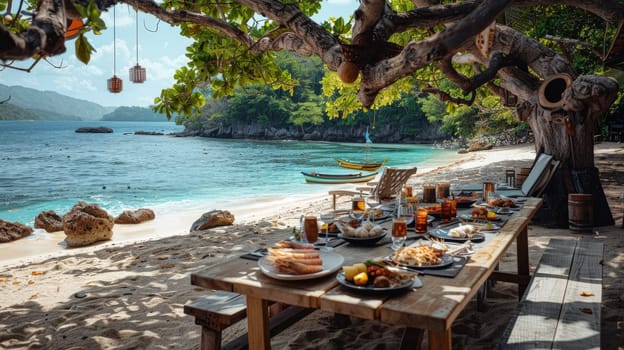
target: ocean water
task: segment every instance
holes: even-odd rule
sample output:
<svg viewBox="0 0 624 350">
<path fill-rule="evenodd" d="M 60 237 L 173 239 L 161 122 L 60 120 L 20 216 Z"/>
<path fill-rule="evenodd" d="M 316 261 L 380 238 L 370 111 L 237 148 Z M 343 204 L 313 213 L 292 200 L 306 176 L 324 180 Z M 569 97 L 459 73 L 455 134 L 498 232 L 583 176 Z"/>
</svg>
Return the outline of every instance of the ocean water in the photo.
<svg viewBox="0 0 624 350">
<path fill-rule="evenodd" d="M 326 173 L 341 173 L 354 171 L 340 168 L 332 158 L 362 159 L 365 154 L 365 143 L 353 144 L 318 142 L 230 140 L 189 137 L 135 135 L 134 131 L 154 131 L 168 133 L 182 130 L 181 126 L 166 122 L 90 122 L 68 121 L 0 121 L 0 219 L 32 225 L 36 215 L 45 210 L 53 210 L 62 216 L 79 200 L 98 204 L 114 216 L 124 210 L 148 207 L 166 211 L 218 207 L 225 201 L 245 201 L 288 196 L 294 194 L 325 193 L 335 185 L 306 184 L 300 171 L 314 171 Z M 373 144 L 368 151 L 369 161 L 389 157 L 388 166 L 429 165 L 442 164 L 450 151 L 434 149 L 429 146 Z M 115 130 L 112 134 L 74 133 L 77 127 L 106 126 Z"/>
</svg>

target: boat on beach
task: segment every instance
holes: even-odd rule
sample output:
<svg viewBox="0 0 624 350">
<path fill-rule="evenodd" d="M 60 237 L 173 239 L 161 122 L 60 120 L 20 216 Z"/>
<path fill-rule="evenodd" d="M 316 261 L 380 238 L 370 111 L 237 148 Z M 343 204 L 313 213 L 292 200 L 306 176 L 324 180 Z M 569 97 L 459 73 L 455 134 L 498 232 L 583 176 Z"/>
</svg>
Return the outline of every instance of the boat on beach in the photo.
<svg viewBox="0 0 624 350">
<path fill-rule="evenodd" d="M 378 172 L 371 173 L 365 174 L 360 173 L 344 174 L 325 174 L 314 172 L 306 173 L 308 172 L 301 172 L 306 182 L 311 183 L 337 184 L 344 183 L 348 183 L 365 182 L 373 180 L 377 176 Z"/>
<path fill-rule="evenodd" d="M 387 162 L 389 158 L 387 157 L 382 160 L 383 161 L 377 162 L 361 162 L 349 160 L 338 158 L 334 158 L 338 163 L 338 165 L 342 167 L 351 169 L 369 171 L 373 171 L 377 170 L 381 167 Z"/>
</svg>

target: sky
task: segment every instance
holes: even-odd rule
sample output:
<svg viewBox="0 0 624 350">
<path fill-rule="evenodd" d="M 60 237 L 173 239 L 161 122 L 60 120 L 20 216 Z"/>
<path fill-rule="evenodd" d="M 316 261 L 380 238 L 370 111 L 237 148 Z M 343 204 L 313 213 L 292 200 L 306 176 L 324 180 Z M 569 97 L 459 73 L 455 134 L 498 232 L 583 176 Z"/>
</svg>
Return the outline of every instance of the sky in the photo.
<svg viewBox="0 0 624 350">
<path fill-rule="evenodd" d="M 136 46 L 136 14 L 127 4 L 116 5 L 115 15 L 116 31 L 116 75 L 123 80 L 123 91 L 114 95 L 107 90 L 107 80 L 113 76 L 114 71 L 113 48 L 113 9 L 102 13 L 102 19 L 107 23 L 107 29 L 101 35 L 87 34 L 87 38 L 96 51 L 87 66 L 75 58 L 74 41 L 66 41 L 66 53 L 48 59 L 53 65 L 62 67 L 56 68 L 42 60 L 29 73 L 10 69 L 0 70 L 0 83 L 10 86 L 21 86 L 46 91 L 53 91 L 76 98 L 91 101 L 107 107 L 126 106 L 150 106 L 160 94 L 161 90 L 172 86 L 174 82 L 173 76 L 177 68 L 184 66 L 188 60 L 185 56 L 186 48 L 192 41 L 179 34 L 180 29 L 161 22 L 151 15 L 139 12 L 138 25 L 138 38 L 139 44 L 138 63 L 147 70 L 147 80 L 141 84 L 132 83 L 129 79 L 129 69 L 137 63 Z M 312 18 L 318 21 L 331 17 L 349 17 L 359 6 L 358 0 L 325 0 L 321 12 Z M 32 60 L 14 62 L 16 67 L 28 68 L 32 64 Z"/>
</svg>

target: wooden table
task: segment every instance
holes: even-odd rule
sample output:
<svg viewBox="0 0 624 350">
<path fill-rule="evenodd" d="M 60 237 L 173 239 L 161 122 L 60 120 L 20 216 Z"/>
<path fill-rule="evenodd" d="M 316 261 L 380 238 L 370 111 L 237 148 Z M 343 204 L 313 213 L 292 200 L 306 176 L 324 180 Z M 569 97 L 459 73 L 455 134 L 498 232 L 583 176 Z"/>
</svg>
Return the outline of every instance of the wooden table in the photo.
<svg viewBox="0 0 624 350">
<path fill-rule="evenodd" d="M 383 322 L 388 324 L 427 330 L 430 349 L 451 349 L 451 326 L 460 313 L 488 278 L 519 284 L 519 296 L 523 293 L 530 279 L 529 270 L 527 226 L 541 205 L 543 200 L 536 198 L 529 198 L 521 210 L 512 215 L 500 232 L 472 255 L 470 260 L 455 278 L 420 276 L 424 286 L 420 289 L 389 297 L 354 292 L 339 284 L 333 274 L 319 279 L 303 281 L 282 281 L 265 276 L 259 269 L 256 261 L 235 258 L 201 272 L 191 274 L 191 283 L 206 288 L 231 291 L 246 295 L 247 303 L 249 349 L 270 349 L 268 302 L 274 301 L 297 306 L 324 310 L 330 312 Z M 345 264 L 357 263 L 373 257 L 390 254 L 389 246 L 369 247 L 357 247 L 346 244 L 333 250 L 345 257 Z M 494 271 L 499 261 L 515 239 L 517 246 L 517 273 L 513 274 Z"/>
</svg>

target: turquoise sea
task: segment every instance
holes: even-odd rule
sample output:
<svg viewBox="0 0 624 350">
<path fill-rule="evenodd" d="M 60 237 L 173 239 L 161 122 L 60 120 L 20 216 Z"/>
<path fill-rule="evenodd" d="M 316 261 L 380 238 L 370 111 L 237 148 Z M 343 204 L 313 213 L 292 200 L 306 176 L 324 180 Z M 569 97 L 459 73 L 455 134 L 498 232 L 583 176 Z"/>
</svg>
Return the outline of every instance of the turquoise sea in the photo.
<svg viewBox="0 0 624 350">
<path fill-rule="evenodd" d="M 325 193 L 332 185 L 305 184 L 300 171 L 314 171 L 328 173 L 341 173 L 354 171 L 337 167 L 333 157 L 361 160 L 365 153 L 364 136 L 361 144 L 315 142 L 234 140 L 186 137 L 135 135 L 135 131 L 175 132 L 184 129 L 172 123 L 134 122 L 24 121 L 0 121 L 0 219 L 32 225 L 37 214 L 45 210 L 53 210 L 62 215 L 80 200 L 96 203 L 115 216 L 123 210 L 142 207 L 159 208 L 163 210 L 183 210 L 187 208 L 220 208 L 219 202 L 237 200 L 260 200 L 297 194 Z M 373 144 L 369 149 L 369 159 L 390 158 L 387 166 L 428 165 L 442 164 L 451 151 L 434 149 L 427 145 L 403 145 Z M 77 127 L 106 126 L 115 130 L 112 134 L 74 133 Z"/>
</svg>

